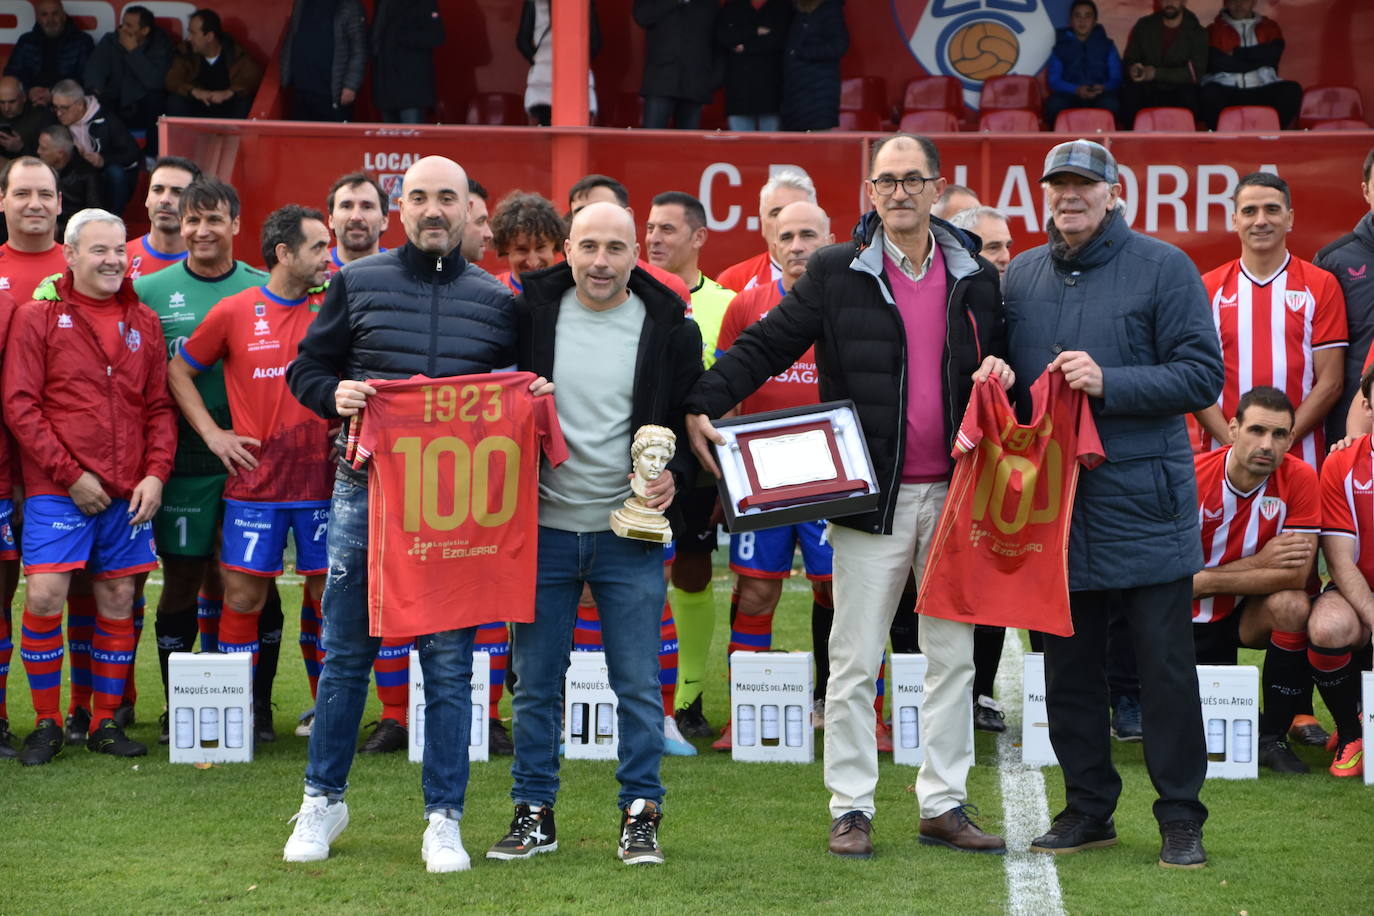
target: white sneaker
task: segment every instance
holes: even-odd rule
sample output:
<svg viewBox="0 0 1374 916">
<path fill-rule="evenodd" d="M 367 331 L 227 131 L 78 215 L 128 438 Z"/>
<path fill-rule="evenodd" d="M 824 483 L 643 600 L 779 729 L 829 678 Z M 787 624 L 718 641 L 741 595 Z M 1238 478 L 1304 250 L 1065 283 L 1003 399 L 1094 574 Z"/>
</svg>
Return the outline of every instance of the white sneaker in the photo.
<svg viewBox="0 0 1374 916">
<path fill-rule="evenodd" d="M 689 743 L 681 733 L 673 716 L 664 716 L 664 753 L 671 756 L 695 756 L 698 752 L 695 746 Z"/>
<path fill-rule="evenodd" d="M 312 732 L 314 716 L 314 707 L 301 714 L 294 732 L 297 737 L 310 737 Z"/>
<path fill-rule="evenodd" d="M 424 834 L 422 846 L 422 858 L 425 862 L 429 873 L 443 873 L 469 870 L 471 866 L 470 857 L 463 847 L 458 819 L 449 817 L 441 812 L 435 812 L 429 815 L 429 824 Z"/>
<path fill-rule="evenodd" d="M 349 819 L 347 804 L 341 800 L 332 804 L 323 796 L 306 796 L 300 809 L 290 820 L 296 824 L 292 834 L 285 845 L 283 859 L 288 862 L 306 862 L 326 860 L 329 856 L 330 845 L 348 825 Z"/>
</svg>

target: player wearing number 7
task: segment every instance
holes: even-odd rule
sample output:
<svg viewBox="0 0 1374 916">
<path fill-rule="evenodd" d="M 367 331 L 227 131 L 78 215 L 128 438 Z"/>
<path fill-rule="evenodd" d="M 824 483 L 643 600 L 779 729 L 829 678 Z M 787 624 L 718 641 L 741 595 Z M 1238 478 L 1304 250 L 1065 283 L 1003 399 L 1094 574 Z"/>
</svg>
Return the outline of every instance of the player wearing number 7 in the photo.
<svg viewBox="0 0 1374 916">
<path fill-rule="evenodd" d="M 286 387 L 285 370 L 320 307 L 321 294 L 308 292 L 323 285 L 328 263 L 328 233 L 321 212 L 290 204 L 268 215 L 261 232 L 263 259 L 269 270 L 269 282 L 224 298 L 214 306 L 168 364 L 169 385 L 185 419 L 215 453 L 227 455 L 230 465 L 224 492 L 225 507 L 220 554 L 225 591 L 224 610 L 219 629 L 219 650 L 229 653 L 252 653 L 255 666 L 259 647 L 258 624 L 273 579 L 283 571 L 282 561 L 288 530 L 294 534 L 298 567 L 314 601 L 322 595 L 327 564 L 325 550 L 331 480 L 327 422 L 300 405 Z M 208 410 L 194 379 L 222 360 L 233 430 L 221 428 Z"/>
</svg>

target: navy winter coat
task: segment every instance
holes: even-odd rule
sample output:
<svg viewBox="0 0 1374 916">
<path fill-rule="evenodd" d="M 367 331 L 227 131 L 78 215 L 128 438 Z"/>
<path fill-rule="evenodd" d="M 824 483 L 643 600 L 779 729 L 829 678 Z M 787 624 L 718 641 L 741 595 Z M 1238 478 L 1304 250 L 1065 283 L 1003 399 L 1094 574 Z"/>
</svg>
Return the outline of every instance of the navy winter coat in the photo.
<svg viewBox="0 0 1374 916">
<path fill-rule="evenodd" d="M 1013 393 L 1022 416 L 1029 415 L 1029 387 L 1061 350 L 1084 350 L 1103 368 L 1103 397 L 1089 399 L 1107 461 L 1080 474 L 1069 543 L 1069 585 L 1071 590 L 1124 588 L 1171 582 L 1195 574 L 1202 566 L 1194 467 L 1184 416 L 1216 402 L 1223 383 L 1223 364 L 1205 290 L 1195 266 L 1179 248 L 1130 230 L 1114 210 L 1107 228 L 1066 263 L 1054 258 L 1046 245 L 1021 253 L 1008 268 L 1003 285 L 1011 362 L 1017 378 Z"/>
<path fill-rule="evenodd" d="M 1320 250 L 1314 259 L 1315 265 L 1335 275 L 1344 293 L 1347 317 L 1349 346 L 1346 350 L 1345 375 L 1342 395 L 1329 413 L 1326 427 L 1328 443 L 1344 437 L 1346 416 L 1350 403 L 1358 390 L 1364 362 L 1374 341 L 1374 223 L 1374 214 L 1366 213 L 1350 233 L 1332 242 Z"/>
<path fill-rule="evenodd" d="M 798 10 L 792 21 L 784 57 L 781 128 L 790 131 L 824 130 L 838 126 L 840 87 L 840 61 L 848 49 L 849 39 L 844 17 L 843 0 L 826 0 L 809 13 Z"/>
</svg>

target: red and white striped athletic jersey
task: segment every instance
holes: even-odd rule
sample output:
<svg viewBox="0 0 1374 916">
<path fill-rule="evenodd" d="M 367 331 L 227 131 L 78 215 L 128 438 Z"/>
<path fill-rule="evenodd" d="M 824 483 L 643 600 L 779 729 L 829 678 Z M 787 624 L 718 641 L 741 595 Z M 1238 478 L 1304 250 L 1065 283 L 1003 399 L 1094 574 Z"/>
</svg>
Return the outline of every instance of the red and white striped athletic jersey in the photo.
<svg viewBox="0 0 1374 916">
<path fill-rule="evenodd" d="M 1321 472 L 1321 534 L 1354 538 L 1356 564 L 1367 582 L 1374 588 L 1374 457 L 1371 453 L 1371 435 L 1365 435 L 1346 448 L 1328 455 Z"/>
<path fill-rule="evenodd" d="M 1271 278 L 1259 280 L 1248 273 L 1238 258 L 1217 268 L 1202 277 L 1210 297 L 1214 324 L 1218 330 L 1225 369 L 1225 382 L 1218 403 L 1226 419 L 1233 417 L 1240 397 L 1255 386 L 1272 386 L 1285 392 L 1296 408 L 1308 397 L 1314 382 L 1314 351 L 1348 345 L 1344 297 L 1337 280 L 1330 273 L 1290 254 L 1283 265 Z M 1318 470 L 1326 448 L 1320 422 L 1312 432 L 1294 444 L 1291 452 Z"/>
<path fill-rule="evenodd" d="M 1316 473 L 1308 464 L 1288 453 L 1276 470 L 1257 487 L 1249 492 L 1238 491 L 1225 474 L 1232 448 L 1227 446 L 1195 457 L 1204 569 L 1217 568 L 1255 554 L 1272 538 L 1283 532 L 1319 533 L 1322 521 Z M 1232 595 L 1217 595 L 1193 600 L 1192 616 L 1195 623 L 1204 623 L 1222 620 L 1234 611 L 1239 597 Z"/>
</svg>

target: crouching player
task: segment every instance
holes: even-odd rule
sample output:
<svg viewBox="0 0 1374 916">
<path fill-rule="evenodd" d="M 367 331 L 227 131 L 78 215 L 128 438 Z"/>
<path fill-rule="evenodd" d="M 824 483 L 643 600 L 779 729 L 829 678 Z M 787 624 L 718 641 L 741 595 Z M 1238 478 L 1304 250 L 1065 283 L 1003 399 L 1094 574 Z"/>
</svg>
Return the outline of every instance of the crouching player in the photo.
<svg viewBox="0 0 1374 916">
<path fill-rule="evenodd" d="M 1193 614 L 1195 647 L 1199 664 L 1235 664 L 1237 647 L 1265 649 L 1258 762 L 1280 773 L 1307 773 L 1308 768 L 1285 743 L 1284 735 L 1311 681 L 1307 663 L 1309 599 L 1307 586 L 1312 570 L 1321 518 L 1316 474 L 1308 464 L 1288 452 L 1292 444 L 1295 411 L 1287 395 L 1274 387 L 1255 387 L 1241 397 L 1229 426 L 1232 444 L 1195 457 L 1204 568 L 1193 577 Z"/>
<path fill-rule="evenodd" d="M 286 387 L 285 372 L 320 307 L 322 294 L 309 292 L 323 285 L 329 260 L 328 233 L 321 212 L 290 204 L 270 214 L 261 229 L 262 253 L 269 272 L 268 283 L 227 297 L 213 307 L 173 359 L 168 370 L 172 393 L 192 428 L 216 454 L 227 454 L 232 462 L 224 491 L 225 507 L 220 558 L 224 570 L 225 610 L 219 625 L 219 651 L 252 654 L 256 666 L 259 650 L 258 623 L 273 579 L 280 574 L 288 529 L 295 535 L 298 571 L 305 576 L 310 599 L 320 602 L 328 563 L 325 550 L 332 477 L 327 422 L 300 405 Z M 195 376 L 212 368 L 223 360 L 228 403 L 236 428 L 220 428 L 194 383 Z"/>
<path fill-rule="evenodd" d="M 69 268 L 62 276 L 42 284 L 13 317 L 3 379 L 3 415 L 20 449 L 26 498 L 22 550 L 27 588 L 22 624 L 21 657 L 31 688 L 37 728 L 27 737 L 19 761 L 27 766 L 49 763 L 64 747 L 60 699 L 63 652 L 61 613 L 75 569 L 86 569 L 92 578 L 97 617 L 92 642 L 93 695 L 88 750 L 124 757 L 142 756 L 147 748 L 125 736 L 114 719 L 133 660 L 135 636 L 132 617 L 135 575 L 157 567 L 151 523 L 171 468 L 176 438 L 175 408 L 167 391 L 163 336 L 157 315 L 140 303 L 126 277 L 126 228 L 119 218 L 103 210 L 87 209 L 73 215 L 66 228 L 64 254 Z"/>
<path fill-rule="evenodd" d="M 1362 776 L 1364 767 L 1360 717 L 1360 657 L 1366 665 L 1374 621 L 1374 598 L 1370 585 L 1374 580 L 1374 458 L 1371 454 L 1371 435 L 1365 434 L 1327 457 L 1321 473 L 1321 546 L 1332 582 L 1315 603 L 1309 623 L 1309 659 L 1316 684 L 1337 726 L 1328 749 L 1336 751 L 1329 769 L 1333 776 L 1344 777 Z M 1369 428 L 1371 389 L 1374 385 L 1374 367 L 1365 369 L 1356 403 L 1365 428 Z"/>
</svg>

